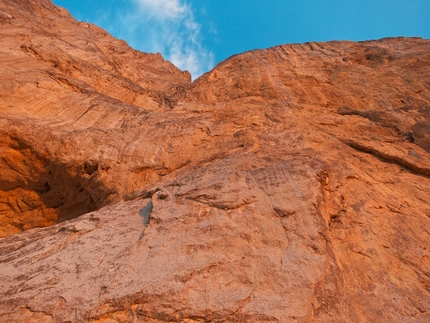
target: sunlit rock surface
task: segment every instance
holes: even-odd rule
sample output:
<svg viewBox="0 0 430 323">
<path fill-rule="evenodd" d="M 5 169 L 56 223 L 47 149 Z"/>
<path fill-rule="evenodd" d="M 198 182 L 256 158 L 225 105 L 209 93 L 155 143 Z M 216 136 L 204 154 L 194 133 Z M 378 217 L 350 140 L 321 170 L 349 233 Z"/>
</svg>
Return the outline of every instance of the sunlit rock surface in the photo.
<svg viewBox="0 0 430 323">
<path fill-rule="evenodd" d="M 191 84 L 189 72 L 182 72 L 159 55 L 137 52 L 94 25 L 76 22 L 65 10 L 54 6 L 50 1 L 4 0 L 0 1 L 0 217 L 0 251 L 0 321 L 13 322 L 430 322 L 430 41 L 417 38 L 399 38 L 365 42 L 338 42 L 285 45 L 233 56 Z"/>
</svg>

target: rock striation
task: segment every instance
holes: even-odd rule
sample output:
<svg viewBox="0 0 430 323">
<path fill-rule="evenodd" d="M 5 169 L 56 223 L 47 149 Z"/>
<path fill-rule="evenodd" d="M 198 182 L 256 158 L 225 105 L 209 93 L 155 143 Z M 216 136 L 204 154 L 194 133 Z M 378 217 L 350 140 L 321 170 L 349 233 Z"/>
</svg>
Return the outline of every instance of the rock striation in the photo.
<svg viewBox="0 0 430 323">
<path fill-rule="evenodd" d="M 1 0 L 0 11 L 0 203 L 0 322 L 430 322 L 430 41 L 418 38 L 395 38 L 361 42 L 337 42 L 284 45 L 233 56 L 192 83 L 190 77 L 157 54 L 139 53 L 94 25 L 75 21 L 66 10 L 54 6 L 49 0 Z"/>
</svg>

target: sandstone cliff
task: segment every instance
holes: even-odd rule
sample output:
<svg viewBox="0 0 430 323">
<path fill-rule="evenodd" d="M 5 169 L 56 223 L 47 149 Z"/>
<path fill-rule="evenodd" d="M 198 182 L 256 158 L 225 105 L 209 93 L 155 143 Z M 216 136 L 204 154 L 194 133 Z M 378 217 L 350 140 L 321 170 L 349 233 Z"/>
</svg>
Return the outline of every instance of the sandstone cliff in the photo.
<svg viewBox="0 0 430 323">
<path fill-rule="evenodd" d="M 0 318 L 2 322 L 429 322 L 430 314 L 430 41 L 417 38 L 400 38 L 363 42 L 336 42 L 287 45 L 235 55 L 191 84 L 189 73 L 181 71 L 158 55 L 139 53 L 92 24 L 78 23 L 63 9 L 57 8 L 49 0 L 0 0 L 0 117 L 0 237 Z"/>
</svg>

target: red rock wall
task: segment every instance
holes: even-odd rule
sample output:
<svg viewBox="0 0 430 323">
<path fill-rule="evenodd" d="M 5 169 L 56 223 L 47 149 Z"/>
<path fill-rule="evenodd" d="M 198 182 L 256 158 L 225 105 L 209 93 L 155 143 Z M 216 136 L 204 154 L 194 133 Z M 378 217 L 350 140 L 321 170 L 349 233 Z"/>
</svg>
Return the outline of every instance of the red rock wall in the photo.
<svg viewBox="0 0 430 323">
<path fill-rule="evenodd" d="M 416 38 L 398 38 L 364 42 L 338 42 L 285 45 L 233 56 L 191 84 L 189 74 L 182 72 L 158 55 L 138 53 L 95 26 L 77 22 L 47 1 L 34 2 L 5 0 L 0 3 L 0 74 L 0 235 L 7 238 L 0 239 L 0 320 L 11 322 L 428 322 L 430 307 L 430 177 L 429 127 L 430 119 L 430 41 Z"/>
</svg>

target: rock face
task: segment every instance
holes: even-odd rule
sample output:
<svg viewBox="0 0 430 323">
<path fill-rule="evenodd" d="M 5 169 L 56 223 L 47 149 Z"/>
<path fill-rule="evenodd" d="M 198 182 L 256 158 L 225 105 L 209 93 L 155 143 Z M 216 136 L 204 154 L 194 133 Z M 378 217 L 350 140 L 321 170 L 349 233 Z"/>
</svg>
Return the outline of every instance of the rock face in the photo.
<svg viewBox="0 0 430 323">
<path fill-rule="evenodd" d="M 77 22 L 63 9 L 57 8 L 49 0 L 1 0 L 0 5 L 0 115 L 0 236 L 0 310 L 0 322 L 430 322 L 430 41 L 416 38 L 399 38 L 357 43 L 339 42 L 286 45 L 233 56 L 191 84 L 189 74 L 179 70 L 160 56 L 137 52 L 95 26 Z"/>
<path fill-rule="evenodd" d="M 56 8 L 50 1 L 0 1 L 1 40 L 0 59 L 2 63 L 0 94 L 1 101 L 0 160 L 0 236 L 6 236 L 33 227 L 53 224 L 99 208 L 109 203 L 116 202 L 133 193 L 144 183 L 156 178 L 167 166 L 162 165 L 158 155 L 162 153 L 156 142 L 148 142 L 141 136 L 150 129 L 144 125 L 146 119 L 152 119 L 150 112 L 173 104 L 168 97 L 189 85 L 190 75 L 179 70 L 159 55 L 145 54 L 131 49 L 124 42 L 115 39 L 96 26 L 77 22 L 63 9 Z"/>
</svg>

